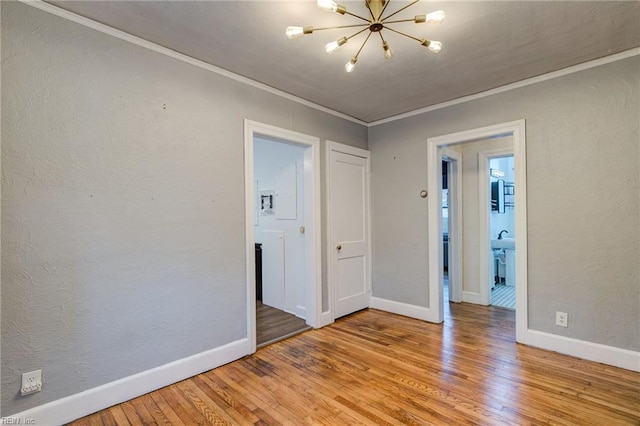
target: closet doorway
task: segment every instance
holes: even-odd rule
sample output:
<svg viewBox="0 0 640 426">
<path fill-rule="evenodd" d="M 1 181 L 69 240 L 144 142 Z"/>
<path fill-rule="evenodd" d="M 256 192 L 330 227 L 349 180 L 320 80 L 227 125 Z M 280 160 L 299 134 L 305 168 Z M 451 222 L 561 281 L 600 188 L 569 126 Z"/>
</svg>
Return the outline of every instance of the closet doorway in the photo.
<svg viewBox="0 0 640 426">
<path fill-rule="evenodd" d="M 313 327 L 318 327 L 321 310 L 321 247 L 319 138 L 249 120 L 245 120 L 245 224 L 246 234 L 247 328 L 249 353 L 254 353 L 257 348 Z"/>
<path fill-rule="evenodd" d="M 258 348 L 301 332 L 310 328 L 306 323 L 305 288 L 305 257 L 304 182 L 303 168 L 305 147 L 289 143 L 285 141 L 257 135 L 254 139 L 254 177 L 257 197 L 254 233 L 256 256 L 256 343 Z"/>
</svg>

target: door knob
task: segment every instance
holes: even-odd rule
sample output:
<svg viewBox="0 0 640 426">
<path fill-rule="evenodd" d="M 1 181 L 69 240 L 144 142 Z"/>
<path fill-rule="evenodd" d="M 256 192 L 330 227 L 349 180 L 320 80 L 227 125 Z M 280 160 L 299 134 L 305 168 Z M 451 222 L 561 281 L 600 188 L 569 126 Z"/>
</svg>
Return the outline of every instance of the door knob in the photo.
<svg viewBox="0 0 640 426">
<path fill-rule="evenodd" d="M 337 245 L 336 248 L 339 252 L 342 248 L 342 246 L 341 245 Z"/>
</svg>

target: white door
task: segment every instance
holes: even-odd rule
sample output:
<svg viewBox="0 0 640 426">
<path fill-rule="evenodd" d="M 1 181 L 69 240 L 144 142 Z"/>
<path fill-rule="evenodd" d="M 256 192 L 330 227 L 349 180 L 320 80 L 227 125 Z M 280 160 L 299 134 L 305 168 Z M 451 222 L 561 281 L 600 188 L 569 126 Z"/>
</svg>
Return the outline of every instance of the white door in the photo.
<svg viewBox="0 0 640 426">
<path fill-rule="evenodd" d="M 329 240 L 334 311 L 334 318 L 338 318 L 369 306 L 370 292 L 369 197 L 369 152 L 339 144 L 331 143 L 329 149 L 329 164 L 330 184 L 329 193 L 330 236 Z"/>
</svg>

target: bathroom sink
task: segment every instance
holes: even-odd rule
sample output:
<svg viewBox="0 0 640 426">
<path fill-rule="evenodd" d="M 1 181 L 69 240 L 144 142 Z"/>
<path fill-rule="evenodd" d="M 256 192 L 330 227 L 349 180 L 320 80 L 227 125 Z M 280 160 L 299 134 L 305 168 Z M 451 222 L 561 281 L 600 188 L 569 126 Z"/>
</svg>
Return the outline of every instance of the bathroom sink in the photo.
<svg viewBox="0 0 640 426">
<path fill-rule="evenodd" d="M 515 250 L 515 238 L 505 238 L 501 239 L 492 239 L 491 242 L 491 248 L 494 249 L 504 249 Z"/>
</svg>

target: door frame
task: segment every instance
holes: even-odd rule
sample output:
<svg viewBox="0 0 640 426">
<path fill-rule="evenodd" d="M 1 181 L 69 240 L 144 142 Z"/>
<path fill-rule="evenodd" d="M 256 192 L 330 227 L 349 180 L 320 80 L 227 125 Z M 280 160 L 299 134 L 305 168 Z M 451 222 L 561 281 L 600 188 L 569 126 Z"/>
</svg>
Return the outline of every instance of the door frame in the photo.
<svg viewBox="0 0 640 426">
<path fill-rule="evenodd" d="M 367 159 L 366 187 L 365 194 L 367 199 L 366 204 L 366 215 L 367 225 L 365 229 L 367 240 L 367 252 L 366 283 L 367 290 L 369 294 L 369 307 L 372 290 L 372 263 L 371 218 L 370 151 L 328 140 L 325 155 L 326 166 L 325 183 L 327 189 L 326 198 L 327 213 L 326 218 L 326 231 L 327 283 L 329 310 L 322 313 L 323 325 L 329 324 L 335 320 L 337 301 L 337 283 L 334 277 L 335 269 L 333 258 L 334 241 L 332 241 L 332 228 L 331 211 L 332 206 L 331 187 L 331 152 L 338 152 Z"/>
<path fill-rule="evenodd" d="M 445 147 L 439 149 L 441 161 L 438 163 L 442 166 L 442 161 L 449 163 L 448 179 L 449 199 L 449 205 L 448 209 L 449 221 L 448 262 L 449 266 L 448 271 L 450 300 L 454 302 L 462 302 L 463 276 L 461 268 L 462 264 L 462 216 L 461 212 L 462 206 L 462 192 L 461 188 L 462 180 L 462 154 L 452 149 Z M 443 269 L 443 258 L 440 262 L 440 268 Z M 442 184 L 440 184 L 439 193 L 442 194 Z M 442 177 L 442 170 L 438 173 Z M 441 275 L 441 286 L 443 284 Z"/>
<path fill-rule="evenodd" d="M 439 267 L 442 254 L 442 245 L 439 237 L 434 237 L 442 234 L 441 223 L 441 197 L 437 191 L 442 178 L 438 178 L 439 163 L 442 159 L 437 149 L 451 145 L 508 134 L 513 135 L 513 149 L 515 173 L 514 182 L 516 187 L 515 196 L 516 267 L 516 334 L 516 342 L 525 342 L 528 328 L 527 273 L 527 234 L 526 157 L 526 138 L 525 119 L 434 137 L 427 140 L 428 184 L 428 217 L 429 251 L 428 261 L 429 267 L 429 287 L 430 321 L 439 323 L 443 321 L 443 307 L 441 277 L 442 273 Z"/>
<path fill-rule="evenodd" d="M 254 223 L 255 217 L 254 142 L 256 136 L 271 138 L 306 148 L 304 152 L 304 195 L 305 241 L 305 272 L 306 324 L 317 329 L 320 325 L 319 316 L 321 312 L 322 292 L 321 245 L 322 231 L 321 227 L 320 156 L 320 138 L 254 121 L 245 118 L 244 123 L 244 162 L 245 184 L 245 242 L 246 256 L 247 334 L 249 342 L 249 353 L 256 352 L 256 316 Z"/>
<path fill-rule="evenodd" d="M 480 259 L 485 259 L 485 261 L 480 263 L 480 278 L 484 277 L 485 282 L 480 282 L 479 303 L 483 305 L 491 305 L 491 299 L 490 289 L 494 276 L 491 270 L 491 266 L 493 262 L 493 257 L 491 248 L 490 221 L 490 212 L 488 208 L 490 205 L 490 192 L 491 194 L 489 163 L 490 159 L 505 157 L 514 155 L 514 149 L 512 147 L 508 148 L 489 149 L 478 152 L 478 156 L 479 184 L 478 188 L 479 216 L 479 240 L 484 242 L 478 249 Z M 518 279 L 515 280 L 516 293 L 519 285 Z M 516 231 L 516 242 L 518 237 L 517 229 Z"/>
</svg>

